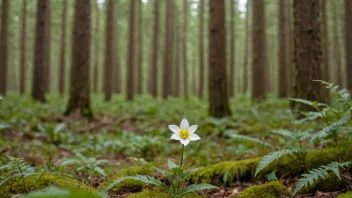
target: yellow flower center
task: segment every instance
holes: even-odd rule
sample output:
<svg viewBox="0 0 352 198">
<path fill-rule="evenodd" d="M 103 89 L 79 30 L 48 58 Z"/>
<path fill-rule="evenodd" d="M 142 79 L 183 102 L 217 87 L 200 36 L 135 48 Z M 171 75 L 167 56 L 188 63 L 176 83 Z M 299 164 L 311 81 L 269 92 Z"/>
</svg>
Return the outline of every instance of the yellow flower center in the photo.
<svg viewBox="0 0 352 198">
<path fill-rule="evenodd" d="M 191 135 L 190 131 L 187 129 L 181 128 L 178 135 L 179 135 L 180 138 L 184 140 L 188 139 Z"/>
</svg>

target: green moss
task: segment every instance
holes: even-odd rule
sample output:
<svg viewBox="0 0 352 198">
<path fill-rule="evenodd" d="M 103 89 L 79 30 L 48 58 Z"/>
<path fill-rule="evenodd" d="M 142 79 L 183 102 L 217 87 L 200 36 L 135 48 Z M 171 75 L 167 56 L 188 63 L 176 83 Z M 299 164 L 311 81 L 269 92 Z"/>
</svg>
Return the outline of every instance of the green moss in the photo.
<svg viewBox="0 0 352 198">
<path fill-rule="evenodd" d="M 341 194 L 336 198 L 351 198 L 352 196 L 352 192 L 349 192 Z"/>
<path fill-rule="evenodd" d="M 257 185 L 253 186 L 246 189 L 240 193 L 231 197 L 232 198 L 279 198 L 283 195 L 290 196 L 291 194 L 288 189 L 284 186 L 283 186 L 281 182 L 277 181 L 274 181 L 259 185 Z"/>
<path fill-rule="evenodd" d="M 254 171 L 260 159 L 259 158 L 255 158 L 253 159 L 248 159 L 239 161 L 231 162 L 230 161 L 226 162 L 221 162 L 217 164 L 208 166 L 204 168 L 197 171 L 191 175 L 190 180 L 193 183 L 211 183 L 217 185 L 223 183 L 224 180 L 232 180 L 235 178 L 237 178 L 241 180 L 250 180 L 252 177 Z"/>
<path fill-rule="evenodd" d="M 38 174 L 25 178 L 26 189 L 35 190 L 44 188 L 50 186 L 54 186 L 66 188 L 77 189 L 81 189 L 88 192 L 95 192 L 96 190 L 74 179 L 55 175 L 45 174 L 43 175 Z M 27 191 L 24 187 L 21 179 L 17 178 L 16 180 L 10 180 L 1 186 L 0 187 L 0 195 L 5 198 L 10 197 L 11 197 L 16 194 L 21 193 L 26 193 Z"/>
<path fill-rule="evenodd" d="M 134 176 L 138 174 L 143 175 L 152 175 L 153 173 L 152 169 L 150 167 L 146 166 L 133 166 L 135 167 L 131 167 L 124 169 L 121 170 L 110 179 L 99 186 L 99 189 L 105 189 L 114 180 L 121 177 L 128 176 Z M 127 192 L 138 192 L 142 191 L 144 186 L 145 186 L 145 183 L 139 181 L 131 180 L 133 179 L 129 179 L 119 183 L 112 188 L 116 193 Z"/>
<path fill-rule="evenodd" d="M 104 198 L 103 194 L 96 192 L 87 192 L 83 190 L 75 189 L 68 189 L 53 187 L 50 187 L 36 191 L 34 191 L 26 195 L 22 195 L 18 198 L 76 198 L 80 197 L 89 198 Z"/>
<path fill-rule="evenodd" d="M 346 187 L 346 183 L 342 180 L 341 180 L 333 173 L 329 173 L 325 178 L 321 178 L 313 184 L 303 188 L 299 192 L 299 194 L 303 194 L 314 193 L 319 190 L 319 191 L 326 192 L 332 192 L 339 191 L 344 188 Z"/>
<path fill-rule="evenodd" d="M 170 198 L 170 195 L 164 192 L 163 192 L 156 190 L 144 190 L 144 191 L 137 193 L 131 194 L 126 198 Z M 182 197 L 185 198 L 201 198 L 203 197 L 199 195 L 194 193 L 191 193 L 184 196 Z"/>
</svg>

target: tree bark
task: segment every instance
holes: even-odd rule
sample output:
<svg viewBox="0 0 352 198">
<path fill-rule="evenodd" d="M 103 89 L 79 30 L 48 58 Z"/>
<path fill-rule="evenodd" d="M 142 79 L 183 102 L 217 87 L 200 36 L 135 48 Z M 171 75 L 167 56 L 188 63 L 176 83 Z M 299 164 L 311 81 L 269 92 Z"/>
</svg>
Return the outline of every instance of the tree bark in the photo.
<svg viewBox="0 0 352 198">
<path fill-rule="evenodd" d="M 137 75 L 137 92 L 138 94 L 142 94 L 143 90 L 143 48 L 143 4 L 142 0 L 138 0 L 138 40 L 137 38 L 138 44 L 138 50 Z"/>
<path fill-rule="evenodd" d="M 265 13 L 265 4 L 264 0 L 254 0 L 252 3 L 253 24 L 252 41 L 252 56 L 253 60 L 252 77 L 252 98 L 261 100 L 265 98 L 265 95 L 268 88 L 268 84 L 267 73 L 268 67 L 267 48 L 265 26 L 266 26 Z"/>
<path fill-rule="evenodd" d="M 248 73 L 249 67 L 248 61 L 249 57 L 249 47 L 250 43 L 249 39 L 250 35 L 249 30 L 249 8 L 250 8 L 249 4 L 249 0 L 248 0 L 246 6 L 247 10 L 246 8 L 245 23 L 245 34 L 244 55 L 243 66 L 244 70 L 243 85 L 243 90 L 246 94 L 247 93 L 249 85 L 249 77 Z"/>
<path fill-rule="evenodd" d="M 351 79 L 352 73 L 352 26 L 351 22 L 352 16 L 352 2 L 349 0 L 345 0 L 345 40 L 346 42 L 345 47 L 346 51 L 345 56 L 346 56 L 347 78 L 347 89 L 352 90 L 352 77 Z"/>
<path fill-rule="evenodd" d="M 115 25 L 116 23 L 115 32 L 115 51 L 114 55 L 115 59 L 114 66 L 114 76 L 113 80 L 114 84 L 113 88 L 115 93 L 120 93 L 122 92 L 121 79 L 121 57 L 120 52 L 121 54 L 120 45 L 120 28 L 118 23 L 119 19 L 119 11 L 118 9 L 115 13 Z M 114 8 L 117 9 L 118 6 Z"/>
<path fill-rule="evenodd" d="M 200 13 L 199 18 L 200 16 L 199 37 L 199 89 L 198 94 L 199 92 L 199 98 L 203 98 L 204 96 L 204 78 L 205 72 L 204 49 L 204 22 L 205 4 L 205 0 L 201 0 L 199 1 L 200 5 Z"/>
<path fill-rule="evenodd" d="M 129 38 L 128 44 L 129 42 L 128 49 L 128 60 L 127 64 L 128 68 L 127 75 L 127 99 L 129 100 L 133 100 L 134 95 L 135 83 L 135 58 L 134 56 L 136 47 L 135 44 L 135 20 L 136 22 L 135 16 L 136 4 L 136 0 L 130 0 L 130 11 L 129 30 Z"/>
<path fill-rule="evenodd" d="M 46 37 L 46 23 L 47 11 L 49 8 L 49 1 L 45 0 L 38 0 L 37 3 L 36 29 L 35 40 L 34 59 L 33 70 L 32 99 L 42 102 L 46 102 L 45 97 L 45 91 L 46 87 L 45 85 L 46 77 L 45 79 L 47 63 L 45 60 L 45 56 L 47 55 L 46 50 L 47 45 L 45 43 L 47 42 Z"/>
<path fill-rule="evenodd" d="M 282 98 L 284 98 L 288 97 L 288 88 L 287 90 L 288 84 L 288 60 L 288 36 L 289 32 L 288 27 L 286 23 L 288 14 L 286 13 L 287 11 L 288 1 L 286 0 L 279 0 L 279 26 L 278 30 L 279 44 L 278 55 L 279 63 L 279 84 L 278 82 L 279 88 L 278 92 L 279 90 L 278 96 Z"/>
<path fill-rule="evenodd" d="M 91 29 L 90 22 L 91 24 L 90 11 L 90 1 L 82 0 L 76 0 L 75 4 L 75 8 L 73 32 L 72 57 L 71 79 L 70 84 L 70 96 L 67 108 L 65 115 L 76 114 L 89 118 L 93 116 L 90 107 L 90 93 L 89 88 L 90 80 L 89 82 L 90 60 L 90 33 Z"/>
<path fill-rule="evenodd" d="M 210 22 L 209 25 L 209 76 L 209 112 L 210 116 L 217 117 L 221 117 L 230 115 L 231 113 L 229 106 L 229 102 L 228 87 L 226 71 L 226 44 L 225 37 L 226 39 L 225 22 L 225 5 L 224 1 L 209 1 L 210 6 L 209 15 Z"/>
<path fill-rule="evenodd" d="M 105 49 L 106 49 L 105 53 L 105 57 L 104 78 L 104 89 L 105 101 L 110 101 L 112 95 L 113 87 L 113 67 L 115 64 L 114 55 L 115 51 L 115 0 L 108 0 L 107 3 L 107 8 L 106 29 L 106 36 Z"/>
<path fill-rule="evenodd" d="M 287 52 L 288 70 L 288 85 L 287 89 L 288 91 L 288 95 L 291 96 L 293 91 L 293 80 L 294 76 L 293 57 L 293 31 L 292 12 L 292 1 L 290 0 L 288 1 L 289 6 L 287 6 L 287 20 L 288 38 L 288 48 Z"/>
<path fill-rule="evenodd" d="M 343 80 L 342 72 L 341 53 L 341 47 L 339 39 L 339 29 L 337 13 L 335 12 L 338 12 L 336 2 L 332 2 L 333 6 L 333 37 L 334 43 L 333 41 L 334 47 L 333 53 L 334 57 L 335 76 L 335 83 L 341 87 L 344 87 Z"/>
<path fill-rule="evenodd" d="M 231 37 L 230 41 L 230 66 L 229 85 L 229 93 L 231 97 L 233 97 L 235 93 L 236 82 L 235 75 L 235 70 L 236 72 L 235 65 L 235 24 L 235 17 L 236 19 L 235 12 L 235 6 L 236 0 L 232 0 L 234 1 L 230 1 L 230 8 L 231 12 L 230 23 L 230 28 L 231 34 L 230 32 Z"/>
<path fill-rule="evenodd" d="M 184 95 L 185 99 L 188 99 L 188 58 L 187 52 L 188 53 L 187 49 L 188 33 L 188 14 L 189 10 L 188 7 L 189 5 L 187 0 L 184 0 L 183 3 L 183 39 L 182 50 L 183 56 L 182 54 L 183 60 L 183 83 L 184 87 L 183 92 L 184 90 Z"/>
<path fill-rule="evenodd" d="M 100 20 L 100 11 L 99 6 L 97 0 L 96 3 L 96 10 L 95 33 L 95 59 L 93 77 L 93 91 L 96 92 L 98 91 L 99 69 L 100 55 L 99 38 Z"/>
<path fill-rule="evenodd" d="M 175 19 L 176 21 L 176 26 L 175 31 L 173 31 L 176 37 L 175 40 L 175 45 L 176 43 L 175 50 L 175 67 L 174 65 L 175 78 L 173 90 L 173 96 L 178 97 L 180 96 L 180 91 L 181 85 L 180 87 L 181 65 L 180 50 L 181 50 L 180 46 L 181 42 L 180 35 L 180 28 L 179 23 L 177 19 Z"/>
<path fill-rule="evenodd" d="M 65 88 L 66 72 L 66 32 L 67 14 L 67 0 L 64 0 L 63 3 L 62 23 L 62 27 L 61 42 L 60 50 L 59 69 L 59 92 L 62 96 L 65 92 Z"/>
<path fill-rule="evenodd" d="M 20 62 L 20 76 L 19 80 L 20 88 L 20 93 L 22 96 L 25 92 L 26 88 L 26 80 L 27 80 L 26 76 L 27 72 L 26 73 L 27 68 L 26 57 L 26 43 L 27 37 L 26 32 L 27 20 L 27 0 L 22 0 L 22 21 L 21 36 L 20 43 L 21 49 Z"/>
<path fill-rule="evenodd" d="M 153 45 L 152 64 L 151 69 L 152 71 L 150 77 L 150 91 L 152 95 L 152 96 L 157 97 L 158 87 L 158 68 L 159 48 L 159 28 L 160 4 L 159 0 L 155 0 L 154 3 L 154 16 L 153 35 Z"/>
<path fill-rule="evenodd" d="M 326 8 L 326 4 L 327 0 L 322 0 L 321 3 L 322 27 L 322 40 L 323 56 L 324 62 L 323 60 L 324 66 L 324 80 L 328 82 L 330 82 L 330 67 L 328 47 L 329 42 L 328 37 L 328 28 Z"/>
<path fill-rule="evenodd" d="M 48 1 L 47 3 L 48 7 L 46 11 L 45 24 L 45 53 L 44 58 L 45 66 L 44 70 L 45 76 L 44 75 L 45 81 L 45 92 L 50 92 L 51 86 L 51 8 L 50 3 L 51 5 L 51 0 L 46 0 Z"/>
<path fill-rule="evenodd" d="M 314 101 L 325 102 L 323 91 L 324 87 L 320 83 L 312 82 L 313 80 L 322 79 L 321 62 L 322 64 L 321 35 L 320 12 L 320 0 L 294 0 L 294 62 L 296 74 L 295 75 L 295 83 L 293 97 Z M 296 108 L 300 111 L 312 110 L 309 106 L 296 103 L 292 103 L 291 106 Z"/>
<path fill-rule="evenodd" d="M 2 95 L 6 95 L 7 89 L 7 79 L 8 59 L 8 30 L 9 10 L 9 1 L 7 0 L 2 0 L 1 24 L 0 41 L 0 90 L 0 94 Z"/>
<path fill-rule="evenodd" d="M 166 19 L 165 28 L 166 28 L 164 48 L 164 61 L 163 82 L 163 87 L 162 96 L 164 99 L 171 95 L 172 93 L 172 65 L 173 59 L 172 61 L 173 53 L 173 40 L 172 36 L 173 32 L 172 33 L 173 26 L 173 22 L 172 24 L 173 19 L 172 8 L 173 1 L 171 0 L 166 0 Z"/>
</svg>

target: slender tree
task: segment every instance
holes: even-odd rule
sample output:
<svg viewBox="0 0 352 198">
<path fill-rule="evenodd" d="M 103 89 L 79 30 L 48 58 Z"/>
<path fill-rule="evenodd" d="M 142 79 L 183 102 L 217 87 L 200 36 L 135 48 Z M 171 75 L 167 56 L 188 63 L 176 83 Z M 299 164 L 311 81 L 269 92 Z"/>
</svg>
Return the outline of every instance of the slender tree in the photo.
<svg viewBox="0 0 352 198">
<path fill-rule="evenodd" d="M 296 74 L 295 75 L 295 81 L 293 97 L 315 101 L 325 102 L 323 91 L 324 87 L 319 83 L 313 82 L 311 80 L 322 79 L 321 63 L 322 63 L 321 37 L 320 10 L 319 0 L 294 0 L 294 8 L 293 6 L 294 14 L 294 62 Z M 297 103 L 292 103 L 292 107 L 298 108 L 301 111 L 305 111 L 311 109 L 306 105 L 301 105 Z"/>
<path fill-rule="evenodd" d="M 65 88 L 66 70 L 66 33 L 67 15 L 67 0 L 63 0 L 63 7 L 62 20 L 62 24 L 61 29 L 62 27 L 61 38 L 60 54 L 59 65 L 59 83 L 58 81 L 59 88 L 59 92 L 62 96 L 65 92 Z"/>
<path fill-rule="evenodd" d="M 115 37 L 115 0 L 108 0 L 107 3 L 107 8 L 106 29 L 106 43 L 105 48 L 106 46 L 105 57 L 104 78 L 104 85 L 105 101 L 109 101 L 111 99 L 113 88 L 113 66 L 115 65 L 114 61 Z"/>
<path fill-rule="evenodd" d="M 229 102 L 228 87 L 226 71 L 226 44 L 225 40 L 226 36 L 225 25 L 225 5 L 224 1 L 209 1 L 210 8 L 209 13 L 209 40 L 209 85 L 209 112 L 210 116 L 217 117 L 221 117 L 226 116 L 231 114 L 229 106 Z"/>
<path fill-rule="evenodd" d="M 278 95 L 283 98 L 288 96 L 288 66 L 289 62 L 287 61 L 288 59 L 288 36 L 289 32 L 287 24 L 286 24 L 288 20 L 287 19 L 288 14 L 286 13 L 287 11 L 287 7 L 289 2 L 286 0 L 279 0 L 279 26 L 278 30 L 279 40 L 278 57 L 279 63 L 279 82 L 278 84 L 279 88 L 278 92 L 279 91 Z"/>
<path fill-rule="evenodd" d="M 181 51 L 181 47 L 180 31 L 180 27 L 178 19 L 174 19 L 176 20 L 176 29 L 174 32 L 176 38 L 175 39 L 175 63 L 174 70 L 175 74 L 173 90 L 173 96 L 178 97 L 180 96 L 180 92 L 181 86 L 180 87 L 181 69 L 181 56 L 180 58 Z"/>
<path fill-rule="evenodd" d="M 137 38 L 138 44 L 138 50 L 137 75 L 137 92 L 138 94 L 142 94 L 143 90 L 143 48 L 143 4 L 142 0 L 138 0 L 138 33 L 137 31 L 138 40 Z"/>
<path fill-rule="evenodd" d="M 162 98 L 167 98 L 172 92 L 172 67 L 173 47 L 173 41 L 172 37 L 173 31 L 172 33 L 173 26 L 173 22 L 172 24 L 173 18 L 172 13 L 173 5 L 172 7 L 173 1 L 171 0 L 166 0 L 166 18 L 165 29 L 166 29 L 164 46 L 164 61 L 163 82 Z"/>
<path fill-rule="evenodd" d="M 235 92 L 236 83 L 235 74 L 236 69 L 235 68 L 235 27 L 235 19 L 236 17 L 235 12 L 235 8 L 236 0 L 232 0 L 231 2 L 230 0 L 230 8 L 231 12 L 230 23 L 230 28 L 231 34 L 230 32 L 231 37 L 230 48 L 230 66 L 229 85 L 229 92 L 230 96 L 234 96 Z"/>
<path fill-rule="evenodd" d="M 47 0 L 47 5 L 45 21 L 45 45 L 44 66 L 45 64 L 44 71 L 44 76 L 45 82 L 44 86 L 45 92 L 50 92 L 51 84 L 51 0 Z"/>
<path fill-rule="evenodd" d="M 183 3 L 183 31 L 182 45 L 183 69 L 183 83 L 184 87 L 183 92 L 184 90 L 184 96 L 186 100 L 188 97 L 188 58 L 187 53 L 188 53 L 187 49 L 188 31 L 188 19 L 189 5 L 187 0 L 184 0 Z"/>
<path fill-rule="evenodd" d="M 329 45 L 328 36 L 328 28 L 326 8 L 326 4 L 327 0 L 322 0 L 321 3 L 321 15 L 322 21 L 321 19 L 322 25 L 322 40 L 323 56 L 324 62 L 323 60 L 324 66 L 324 80 L 328 82 L 330 82 L 330 70 L 329 55 L 328 50 L 329 52 L 328 43 Z"/>
<path fill-rule="evenodd" d="M 65 113 L 66 115 L 75 114 L 89 118 L 93 116 L 90 107 L 89 75 L 90 65 L 90 28 L 91 30 L 90 21 L 90 1 L 82 0 L 76 0 L 74 10 L 75 10 L 74 17 L 73 33 L 72 56 L 70 90 L 70 96 L 66 112 Z"/>
<path fill-rule="evenodd" d="M 114 72 L 114 76 L 113 81 L 114 79 L 114 84 L 113 88 L 115 93 L 120 93 L 122 92 L 121 79 L 121 57 L 120 52 L 121 54 L 120 45 L 120 31 L 118 21 L 119 15 L 119 11 L 118 9 L 115 13 L 116 26 L 115 29 L 115 51 L 114 55 L 115 59 Z M 114 8 L 117 9 L 117 7 Z"/>
<path fill-rule="evenodd" d="M 129 25 L 128 52 L 128 60 L 127 64 L 128 68 L 127 73 L 127 98 L 128 100 L 132 100 L 134 96 L 135 82 L 135 58 L 134 56 L 136 47 L 135 44 L 135 24 L 136 18 L 135 20 L 136 6 L 136 0 L 130 0 L 130 14 Z"/>
<path fill-rule="evenodd" d="M 341 56 L 341 47 L 339 37 L 339 29 L 337 13 L 338 12 L 336 2 L 335 0 L 333 3 L 332 1 L 333 7 L 333 27 L 334 25 L 333 32 L 333 37 L 334 43 L 333 41 L 334 48 L 333 52 L 334 58 L 335 78 L 335 83 L 342 87 L 344 86 L 343 83 L 342 69 Z"/>
<path fill-rule="evenodd" d="M 20 63 L 20 76 L 19 80 L 20 88 L 20 93 L 22 96 L 25 92 L 26 84 L 27 77 L 26 79 L 26 73 L 27 68 L 26 64 L 26 44 L 27 36 L 26 32 L 27 20 L 27 0 L 22 0 L 22 22 L 21 33 L 20 44 L 21 48 Z"/>
<path fill-rule="evenodd" d="M 93 81 L 93 91 L 96 92 L 98 91 L 98 81 L 99 71 L 100 55 L 99 38 L 100 20 L 100 12 L 99 5 L 97 1 L 95 1 L 96 3 L 96 11 L 95 28 L 95 60 L 94 64 Z"/>
<path fill-rule="evenodd" d="M 205 68 L 204 45 L 204 22 L 205 4 L 205 0 L 201 0 L 199 1 L 200 5 L 200 11 L 199 18 L 200 16 L 199 31 L 199 89 L 198 93 L 200 98 L 203 98 L 204 96 L 204 82 Z"/>
<path fill-rule="evenodd" d="M 288 85 L 287 89 L 288 91 L 288 95 L 290 96 L 292 95 L 293 85 L 294 70 L 293 63 L 293 31 L 292 12 L 292 2 L 293 1 L 289 0 L 288 1 L 289 6 L 287 6 L 287 23 L 288 37 L 287 35 L 288 41 L 287 57 L 288 65 Z"/>
<path fill-rule="evenodd" d="M 347 88 L 350 90 L 352 90 L 352 77 L 351 79 L 352 73 L 352 26 L 351 22 L 352 16 L 352 2 L 349 0 L 345 0 L 345 6 L 344 4 L 345 10 L 345 39 L 346 43 L 345 45 L 346 50 L 345 57 L 346 55 L 347 79 Z"/>
<path fill-rule="evenodd" d="M 266 24 L 265 15 L 265 0 L 253 0 L 252 3 L 253 27 L 252 38 L 253 42 L 252 43 L 252 57 L 253 61 L 252 76 L 252 95 L 253 99 L 264 99 L 266 91 L 268 87 L 268 81 L 267 77 L 268 63 L 266 48 L 266 43 L 265 22 Z"/>
<path fill-rule="evenodd" d="M 1 24 L 0 41 L 0 89 L 0 93 L 1 95 L 5 95 L 7 91 L 7 77 L 8 57 L 8 30 L 9 10 L 9 1 L 7 0 L 2 0 Z"/>
<path fill-rule="evenodd" d="M 248 0 L 246 4 L 246 8 L 245 23 L 245 36 L 244 43 L 245 41 L 244 48 L 244 55 L 243 66 L 244 70 L 243 85 L 243 91 L 246 93 L 248 91 L 249 83 L 249 77 L 248 73 L 249 67 L 248 61 L 249 57 L 249 47 L 250 43 L 249 38 L 250 38 L 249 27 L 249 8 L 250 8 L 249 4 L 249 0 Z"/>
<path fill-rule="evenodd" d="M 32 98 L 38 101 L 42 102 L 46 102 L 45 97 L 45 90 L 46 88 L 45 83 L 46 67 L 47 62 L 45 60 L 45 56 L 47 55 L 46 50 L 47 45 L 45 43 L 47 42 L 46 31 L 46 27 L 47 23 L 46 20 L 47 14 L 49 7 L 49 1 L 45 0 L 38 0 L 37 3 L 36 29 L 35 39 L 34 60 L 33 68 L 32 93 Z"/>
<path fill-rule="evenodd" d="M 160 8 L 160 4 L 159 0 L 155 0 L 154 3 L 154 16 L 153 35 L 153 45 L 152 62 L 150 80 L 150 90 L 151 94 L 155 97 L 157 96 L 158 86 L 158 80 L 157 82 L 158 76 L 158 68 L 159 48 L 159 21 L 160 11 L 159 6 Z"/>
</svg>

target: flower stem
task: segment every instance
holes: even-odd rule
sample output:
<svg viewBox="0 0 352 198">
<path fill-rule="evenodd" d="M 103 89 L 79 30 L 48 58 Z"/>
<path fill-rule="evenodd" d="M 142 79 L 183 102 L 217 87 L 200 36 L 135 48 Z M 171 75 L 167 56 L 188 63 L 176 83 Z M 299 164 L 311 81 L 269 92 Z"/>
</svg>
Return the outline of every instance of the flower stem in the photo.
<svg viewBox="0 0 352 198">
<path fill-rule="evenodd" d="M 182 147 L 181 160 L 180 166 L 182 169 L 183 163 L 184 148 L 185 147 L 183 144 Z"/>
</svg>

